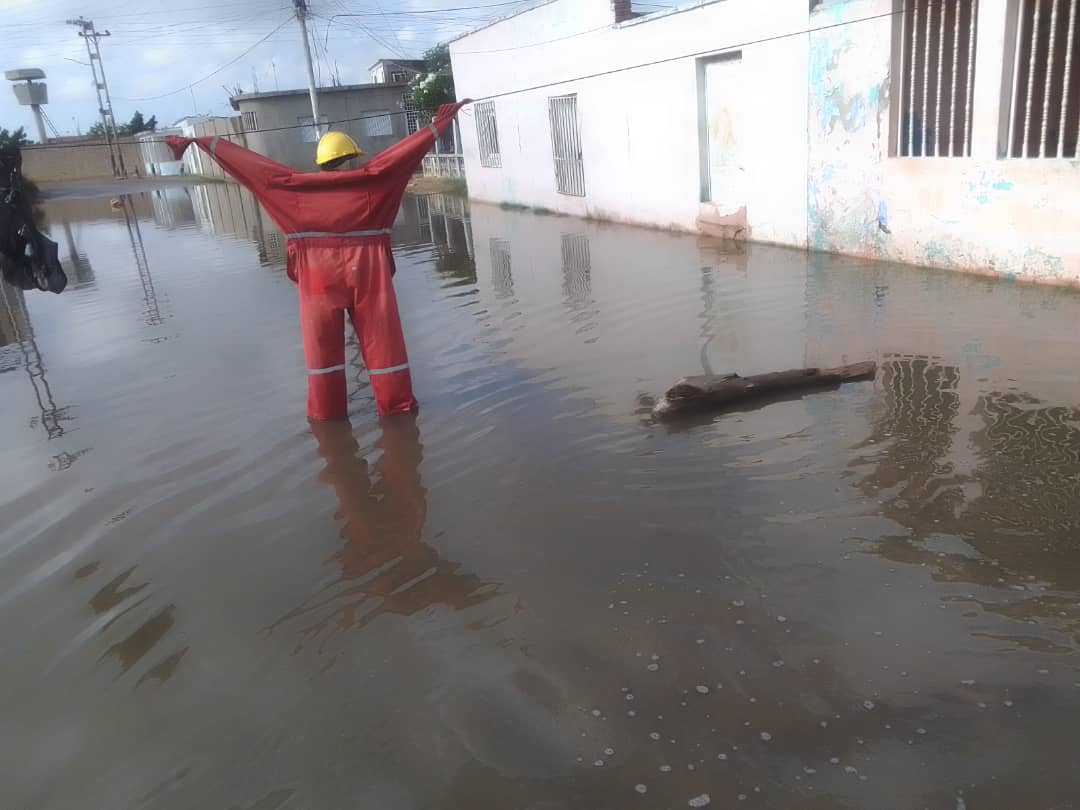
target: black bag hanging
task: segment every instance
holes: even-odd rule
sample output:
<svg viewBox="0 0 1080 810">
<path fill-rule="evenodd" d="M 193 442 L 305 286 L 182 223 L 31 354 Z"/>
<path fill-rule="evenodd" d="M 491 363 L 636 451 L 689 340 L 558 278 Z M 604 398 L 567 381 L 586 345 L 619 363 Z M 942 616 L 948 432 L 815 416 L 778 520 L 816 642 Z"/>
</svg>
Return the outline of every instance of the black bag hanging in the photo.
<svg viewBox="0 0 1080 810">
<path fill-rule="evenodd" d="M 35 289 L 59 293 L 67 286 L 67 278 L 59 261 L 57 244 L 39 232 L 33 221 L 33 213 L 22 187 L 21 164 L 21 153 L 17 147 L 0 148 L 0 270 L 8 283 L 23 290 Z"/>
</svg>

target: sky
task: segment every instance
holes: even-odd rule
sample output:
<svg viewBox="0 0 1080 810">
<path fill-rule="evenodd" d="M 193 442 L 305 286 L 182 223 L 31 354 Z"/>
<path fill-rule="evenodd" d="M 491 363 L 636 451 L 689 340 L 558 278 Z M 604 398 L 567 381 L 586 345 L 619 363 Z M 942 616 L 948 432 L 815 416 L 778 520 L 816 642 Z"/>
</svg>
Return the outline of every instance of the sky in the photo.
<svg viewBox="0 0 1080 810">
<path fill-rule="evenodd" d="M 45 70 L 50 102 L 43 109 L 60 135 L 83 133 L 99 119 L 85 43 L 65 20 L 81 16 L 93 20 L 99 33 L 109 29 L 111 36 L 101 40 L 102 57 L 118 123 L 126 122 L 137 109 L 164 127 L 189 114 L 232 114 L 227 88 L 241 87 L 243 91 L 306 88 L 301 33 L 288 0 L 0 0 L 0 70 L 37 67 Z M 332 71 L 346 84 L 368 82 L 368 66 L 379 58 L 416 58 L 433 45 L 530 5 L 534 0 L 308 0 L 320 83 L 330 84 Z M 0 128 L 23 128 L 36 141 L 36 131 L 29 108 L 19 106 L 10 88 L 0 88 Z"/>
</svg>

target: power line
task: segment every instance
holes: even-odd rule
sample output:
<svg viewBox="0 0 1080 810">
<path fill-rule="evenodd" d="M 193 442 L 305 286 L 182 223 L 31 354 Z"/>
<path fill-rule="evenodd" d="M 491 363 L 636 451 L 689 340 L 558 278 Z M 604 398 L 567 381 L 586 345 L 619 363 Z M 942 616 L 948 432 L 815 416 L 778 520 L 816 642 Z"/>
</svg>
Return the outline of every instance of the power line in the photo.
<svg viewBox="0 0 1080 810">
<path fill-rule="evenodd" d="M 129 97 L 119 99 L 126 101 L 144 101 L 155 100 L 178 94 L 192 88 L 219 73 L 237 62 L 280 30 L 292 20 L 290 16 L 269 33 L 258 40 L 235 57 L 199 79 L 175 90 L 166 93 L 145 97 Z"/>
<path fill-rule="evenodd" d="M 887 18 L 901 14 L 905 11 L 901 9 L 840 22 L 726 45 L 706 50 L 687 53 L 570 78 L 562 79 L 476 98 L 473 102 L 485 101 L 600 77 L 690 58 L 713 55 L 736 49 L 797 37 Z M 408 111 L 396 111 L 371 114 L 336 120 L 333 125 L 389 116 L 406 115 Z M 251 130 L 239 134 L 250 134 L 308 128 L 308 123 Z M 40 149 L 57 148 L 99 147 L 99 144 L 58 144 L 34 147 Z M 231 138 L 237 135 L 222 135 L 223 138 Z"/>
</svg>

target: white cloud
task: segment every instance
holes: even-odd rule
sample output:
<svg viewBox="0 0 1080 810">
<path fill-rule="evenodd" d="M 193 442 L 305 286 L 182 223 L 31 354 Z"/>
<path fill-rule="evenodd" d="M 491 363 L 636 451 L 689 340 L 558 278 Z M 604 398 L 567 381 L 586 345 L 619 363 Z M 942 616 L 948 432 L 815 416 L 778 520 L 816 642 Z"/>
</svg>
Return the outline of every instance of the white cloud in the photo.
<svg viewBox="0 0 1080 810">
<path fill-rule="evenodd" d="M 288 17 L 288 0 L 220 0 L 216 5 L 200 0 L 144 0 L 140 3 L 88 3 L 83 0 L 0 0 L 4 11 L 0 24 L 0 35 L 8 45 L 3 67 L 40 67 L 47 72 L 51 100 L 45 111 L 62 132 L 73 131 L 76 116 L 84 129 L 97 118 L 97 104 L 88 67 L 67 60 L 86 61 L 85 44 L 64 20 L 82 15 L 93 17 L 98 29 L 112 33 L 100 43 L 118 120 L 128 118 L 136 108 L 165 122 L 192 113 L 192 95 L 188 90 L 156 100 L 133 100 L 183 88 L 246 50 Z M 329 18 L 346 5 L 334 0 L 309 0 L 324 78 L 335 60 L 346 83 L 367 81 L 367 67 L 378 58 L 399 55 L 417 56 L 437 41 L 478 24 L 497 10 L 409 16 L 378 13 L 378 4 L 347 4 L 350 9 L 375 9 L 374 18 L 363 18 L 365 26 L 386 45 L 377 42 L 357 24 L 359 19 L 341 18 L 333 23 L 325 57 L 322 46 Z M 228 112 L 227 96 L 221 85 L 251 87 L 253 67 L 262 90 L 274 87 L 273 61 L 279 88 L 303 87 L 306 82 L 297 27 L 292 22 L 241 59 L 194 88 L 197 111 Z M 19 106 L 10 90 L 0 88 L 0 127 L 34 126 L 28 109 Z M 378 0 L 385 12 L 436 9 L 465 4 L 445 0 Z"/>
</svg>

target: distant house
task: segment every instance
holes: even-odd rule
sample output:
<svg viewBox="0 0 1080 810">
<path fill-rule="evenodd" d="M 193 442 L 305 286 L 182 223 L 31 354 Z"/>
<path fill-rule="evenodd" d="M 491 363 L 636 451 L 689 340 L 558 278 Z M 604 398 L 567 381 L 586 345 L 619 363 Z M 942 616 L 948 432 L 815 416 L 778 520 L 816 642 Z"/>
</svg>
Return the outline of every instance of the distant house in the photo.
<svg viewBox="0 0 1080 810">
<path fill-rule="evenodd" d="M 309 94 L 306 89 L 245 94 L 231 98 L 232 107 L 239 112 L 247 146 L 253 150 L 299 170 L 315 170 L 315 151 L 319 136 L 313 122 Z M 345 132 L 354 138 L 368 156 L 372 156 L 409 134 L 407 109 L 408 101 L 407 87 L 400 84 L 375 83 L 318 88 L 322 128 Z"/>
<path fill-rule="evenodd" d="M 401 83 L 407 83 L 426 70 L 426 64 L 422 59 L 413 60 L 397 59 L 399 60 L 381 59 L 369 67 L 370 80 L 372 84 Z"/>
<path fill-rule="evenodd" d="M 184 137 L 228 136 L 238 143 L 244 144 L 243 139 L 238 137 L 241 133 L 240 116 L 187 116 L 176 121 L 172 126 L 180 130 L 180 134 Z M 187 174 L 222 178 L 226 176 L 224 172 L 215 161 L 199 149 L 192 148 L 184 151 L 182 173 Z"/>
<path fill-rule="evenodd" d="M 1080 65 L 1074 40 L 1080 38 L 1080 15 L 1066 13 L 1076 2 L 983 0 L 686 0 L 668 8 L 626 0 L 548 0 L 451 41 L 449 46 L 458 97 L 478 99 L 460 125 L 469 192 L 475 199 L 547 208 L 566 214 L 636 223 L 862 256 L 1063 282 L 1080 282 L 1080 182 Z"/>
</svg>

